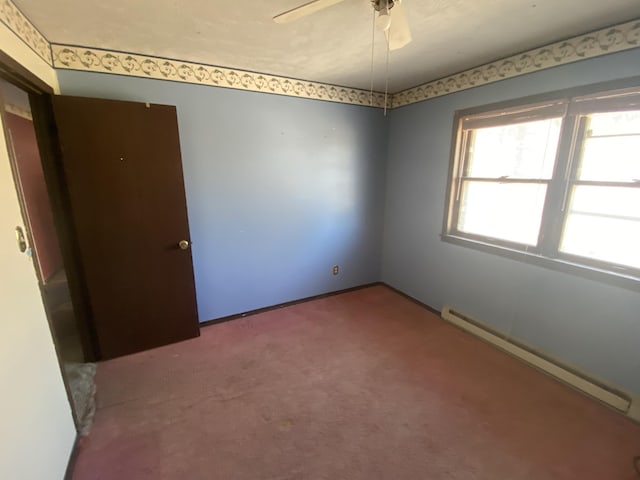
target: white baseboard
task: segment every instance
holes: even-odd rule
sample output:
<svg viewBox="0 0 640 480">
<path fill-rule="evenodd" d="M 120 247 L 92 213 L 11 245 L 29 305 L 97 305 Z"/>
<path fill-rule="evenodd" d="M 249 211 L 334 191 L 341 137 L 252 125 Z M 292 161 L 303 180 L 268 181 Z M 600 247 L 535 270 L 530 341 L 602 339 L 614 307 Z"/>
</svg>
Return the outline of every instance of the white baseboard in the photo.
<svg viewBox="0 0 640 480">
<path fill-rule="evenodd" d="M 640 422 L 640 397 L 636 396 L 632 398 L 630 407 L 627 413 L 628 416 L 634 420 L 638 422 Z"/>
</svg>

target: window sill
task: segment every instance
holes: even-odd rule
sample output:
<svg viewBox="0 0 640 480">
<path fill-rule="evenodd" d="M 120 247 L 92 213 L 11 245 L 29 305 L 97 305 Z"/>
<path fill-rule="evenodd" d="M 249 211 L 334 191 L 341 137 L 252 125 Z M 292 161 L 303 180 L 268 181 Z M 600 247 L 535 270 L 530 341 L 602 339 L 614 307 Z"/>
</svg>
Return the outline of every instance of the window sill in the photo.
<svg viewBox="0 0 640 480">
<path fill-rule="evenodd" d="M 636 292 L 640 292 L 640 278 L 636 276 L 600 269 L 592 266 L 588 266 L 563 259 L 551 258 L 534 253 L 526 252 L 506 247 L 496 245 L 464 237 L 448 234 L 441 234 L 441 241 L 501 256 L 522 262 L 597 281 Z"/>
</svg>

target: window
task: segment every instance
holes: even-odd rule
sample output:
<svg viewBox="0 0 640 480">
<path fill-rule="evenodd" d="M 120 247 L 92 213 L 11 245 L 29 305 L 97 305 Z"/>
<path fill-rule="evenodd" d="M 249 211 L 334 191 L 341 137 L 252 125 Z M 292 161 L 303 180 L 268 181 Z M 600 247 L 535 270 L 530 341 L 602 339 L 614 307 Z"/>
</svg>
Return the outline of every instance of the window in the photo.
<svg viewBox="0 0 640 480">
<path fill-rule="evenodd" d="M 600 272 L 614 273 L 640 281 L 640 88 L 578 96 L 560 96 L 513 107 L 460 112 L 456 117 L 456 144 L 452 162 L 451 179 L 443 239 L 542 260 Z"/>
</svg>

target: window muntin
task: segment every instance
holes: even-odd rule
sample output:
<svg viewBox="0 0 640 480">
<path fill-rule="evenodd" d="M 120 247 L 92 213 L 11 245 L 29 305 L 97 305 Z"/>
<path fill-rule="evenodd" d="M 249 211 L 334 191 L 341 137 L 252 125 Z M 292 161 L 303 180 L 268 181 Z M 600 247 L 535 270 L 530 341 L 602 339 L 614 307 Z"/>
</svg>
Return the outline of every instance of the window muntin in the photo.
<svg viewBox="0 0 640 480">
<path fill-rule="evenodd" d="M 640 89 L 628 89 L 620 93 L 612 92 L 536 105 L 521 106 L 511 110 L 497 110 L 459 117 L 456 156 L 453 166 L 452 187 L 444 236 L 472 240 L 490 246 L 531 253 L 555 261 L 559 260 L 640 278 Z"/>
</svg>

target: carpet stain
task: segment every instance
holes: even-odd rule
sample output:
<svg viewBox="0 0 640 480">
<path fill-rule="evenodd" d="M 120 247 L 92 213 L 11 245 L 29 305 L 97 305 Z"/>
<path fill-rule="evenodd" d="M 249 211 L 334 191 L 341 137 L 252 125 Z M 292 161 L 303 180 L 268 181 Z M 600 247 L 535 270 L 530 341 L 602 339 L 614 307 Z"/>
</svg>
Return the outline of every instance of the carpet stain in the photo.
<svg viewBox="0 0 640 480">
<path fill-rule="evenodd" d="M 280 431 L 287 432 L 290 430 L 291 430 L 293 423 L 291 420 L 283 420 L 279 422 L 279 427 Z"/>
</svg>

